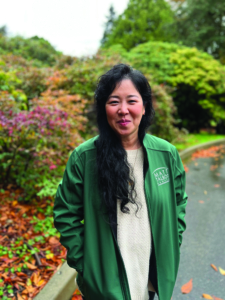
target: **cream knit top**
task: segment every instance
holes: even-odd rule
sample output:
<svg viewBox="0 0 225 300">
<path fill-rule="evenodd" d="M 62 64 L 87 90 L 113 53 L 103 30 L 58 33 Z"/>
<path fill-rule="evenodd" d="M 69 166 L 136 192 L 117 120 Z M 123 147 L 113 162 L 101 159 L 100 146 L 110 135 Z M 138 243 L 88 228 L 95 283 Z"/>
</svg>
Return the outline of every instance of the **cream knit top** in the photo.
<svg viewBox="0 0 225 300">
<path fill-rule="evenodd" d="M 130 210 L 129 214 L 122 213 L 120 207 L 120 202 L 117 200 L 117 221 L 118 225 L 117 230 L 117 235 L 118 243 L 125 266 L 132 300 L 149 300 L 148 289 L 149 266 L 151 250 L 151 234 L 150 225 L 144 190 L 144 177 L 143 173 L 144 157 L 143 149 L 139 148 L 138 150 L 127 150 L 127 155 L 128 163 L 133 167 L 134 166 L 133 176 L 135 181 L 135 188 L 137 195 L 136 202 L 138 202 L 139 208 L 138 212 L 136 213 L 137 206 L 130 203 L 126 205 Z"/>
</svg>

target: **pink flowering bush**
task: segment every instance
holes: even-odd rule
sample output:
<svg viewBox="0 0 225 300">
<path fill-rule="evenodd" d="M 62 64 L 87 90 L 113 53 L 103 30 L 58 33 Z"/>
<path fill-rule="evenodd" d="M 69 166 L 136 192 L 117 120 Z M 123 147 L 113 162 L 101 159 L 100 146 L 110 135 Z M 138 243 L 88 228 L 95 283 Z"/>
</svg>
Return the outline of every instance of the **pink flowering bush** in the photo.
<svg viewBox="0 0 225 300">
<path fill-rule="evenodd" d="M 24 195 L 20 196 L 27 201 L 31 200 L 35 195 L 44 196 L 49 196 L 54 195 L 57 184 L 62 175 L 63 170 L 68 159 L 68 154 L 83 140 L 74 128 L 73 124 L 68 117 L 67 113 L 54 107 L 35 107 L 29 111 L 23 111 L 19 110 L 15 102 L 9 99 L 5 103 L 0 96 L 0 178 L 4 189 L 9 183 L 24 188 Z"/>
</svg>

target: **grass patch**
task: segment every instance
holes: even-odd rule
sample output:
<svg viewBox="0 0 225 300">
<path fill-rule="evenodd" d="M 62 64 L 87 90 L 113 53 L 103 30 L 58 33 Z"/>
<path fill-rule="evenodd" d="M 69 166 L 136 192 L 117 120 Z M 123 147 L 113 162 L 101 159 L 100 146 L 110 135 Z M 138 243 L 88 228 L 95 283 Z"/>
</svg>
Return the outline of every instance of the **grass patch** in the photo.
<svg viewBox="0 0 225 300">
<path fill-rule="evenodd" d="M 201 133 L 197 134 L 189 134 L 186 136 L 184 136 L 184 142 L 180 143 L 175 143 L 174 145 L 177 149 L 179 151 L 183 150 L 189 147 L 204 143 L 220 139 L 225 138 L 225 135 L 212 134 L 208 133 Z"/>
</svg>

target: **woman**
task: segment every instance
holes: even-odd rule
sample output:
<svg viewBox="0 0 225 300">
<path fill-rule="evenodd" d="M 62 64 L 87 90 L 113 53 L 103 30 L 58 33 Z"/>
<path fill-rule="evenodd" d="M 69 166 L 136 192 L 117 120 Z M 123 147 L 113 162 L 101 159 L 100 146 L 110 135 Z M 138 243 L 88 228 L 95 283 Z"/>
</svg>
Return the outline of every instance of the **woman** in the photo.
<svg viewBox="0 0 225 300">
<path fill-rule="evenodd" d="M 54 222 L 61 235 L 61 242 L 67 249 L 67 261 L 70 267 L 74 268 L 78 271 L 77 283 L 86 300 L 144 300 L 153 299 L 156 291 L 160 300 L 170 300 L 173 291 L 178 269 L 182 234 L 186 227 L 184 218 L 187 199 L 185 191 L 185 174 L 183 166 L 176 148 L 166 141 L 147 134 L 146 130 L 151 123 L 153 112 L 150 87 L 146 78 L 139 72 L 124 64 L 120 64 L 115 66 L 100 78 L 95 94 L 99 132 L 98 136 L 82 144 L 74 150 L 68 161 L 63 179 L 58 188 L 55 200 L 54 211 Z M 84 218 L 84 224 L 80 223 Z"/>
</svg>

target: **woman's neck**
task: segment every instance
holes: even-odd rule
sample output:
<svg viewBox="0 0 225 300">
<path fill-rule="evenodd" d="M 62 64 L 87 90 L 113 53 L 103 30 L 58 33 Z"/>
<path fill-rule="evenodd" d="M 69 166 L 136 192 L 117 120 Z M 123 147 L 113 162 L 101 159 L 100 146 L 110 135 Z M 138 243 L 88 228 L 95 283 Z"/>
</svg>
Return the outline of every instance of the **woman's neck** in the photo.
<svg viewBox="0 0 225 300">
<path fill-rule="evenodd" d="M 138 138 L 139 137 L 133 137 L 135 138 L 125 139 L 121 139 L 121 141 L 122 145 L 125 150 L 132 150 L 139 149 L 141 146 L 141 144 Z"/>
</svg>

